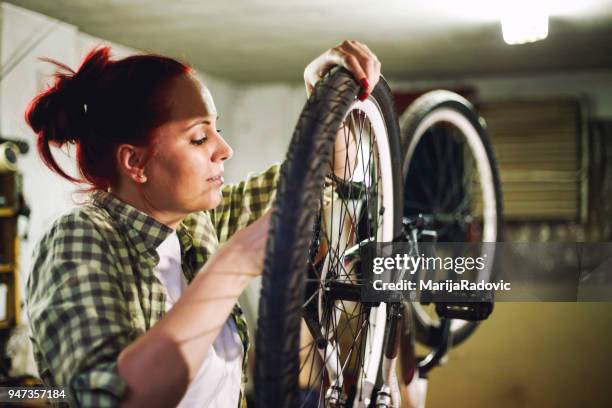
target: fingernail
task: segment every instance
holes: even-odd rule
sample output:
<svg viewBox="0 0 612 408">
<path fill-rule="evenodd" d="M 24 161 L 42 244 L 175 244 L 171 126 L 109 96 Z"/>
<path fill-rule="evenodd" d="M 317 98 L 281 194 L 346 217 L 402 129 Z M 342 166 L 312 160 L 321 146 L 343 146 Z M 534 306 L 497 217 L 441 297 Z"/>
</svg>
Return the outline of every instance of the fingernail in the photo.
<svg viewBox="0 0 612 408">
<path fill-rule="evenodd" d="M 364 101 L 368 98 L 369 94 L 367 91 L 365 91 L 361 93 L 358 98 L 359 98 L 360 101 Z"/>
<path fill-rule="evenodd" d="M 367 79 L 365 77 L 361 79 L 360 82 L 361 87 L 365 90 L 369 89 L 369 83 Z"/>
</svg>

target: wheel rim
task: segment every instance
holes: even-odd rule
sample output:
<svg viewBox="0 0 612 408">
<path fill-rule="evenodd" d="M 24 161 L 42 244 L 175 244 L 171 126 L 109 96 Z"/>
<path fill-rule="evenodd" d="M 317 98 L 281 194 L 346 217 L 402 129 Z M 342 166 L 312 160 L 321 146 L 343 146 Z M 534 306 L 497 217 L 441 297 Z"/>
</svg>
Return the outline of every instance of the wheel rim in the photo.
<svg viewBox="0 0 612 408">
<path fill-rule="evenodd" d="M 313 281 L 320 286 L 314 291 L 307 289 L 305 311 L 315 309 L 321 335 L 328 343 L 321 348 L 317 348 L 314 337 L 300 347 L 300 382 L 302 386 L 305 375 L 302 371 L 309 364 L 311 368 L 318 366 L 318 373 L 308 375 L 307 388 L 313 390 L 302 397 L 301 406 L 333 405 L 334 391 L 342 398 L 350 397 L 346 403 L 355 406 L 367 406 L 377 378 L 382 352 L 387 307 L 384 303 L 377 307 L 367 307 L 358 302 L 358 298 L 353 300 L 337 299 L 338 293 L 350 286 L 354 289 L 360 282 L 358 262 L 351 261 L 348 265 L 344 265 L 352 250 L 367 240 L 392 242 L 394 232 L 392 171 L 390 151 L 384 119 L 375 100 L 371 98 L 364 101 L 356 101 L 345 116 L 343 136 L 347 135 L 347 129 L 351 128 L 356 137 L 357 165 L 355 171 L 344 171 L 345 182 L 333 176 L 327 179 L 325 193 L 320 201 L 323 207 L 320 220 L 323 244 L 327 252 L 322 260 L 311 265 L 311 272 L 315 271 L 315 275 L 308 278 L 312 287 Z M 358 185 L 364 190 L 356 200 L 353 196 Z M 312 391 L 318 386 L 317 404 L 313 403 Z M 377 214 L 374 220 L 368 222 L 365 216 Z M 346 337 L 351 338 L 352 343 L 346 344 Z M 353 198 L 339 199 L 341 195 Z M 308 335 L 314 333 L 310 326 Z M 303 324 L 302 333 L 307 328 Z M 349 190 L 343 192 L 348 184 Z"/>
</svg>

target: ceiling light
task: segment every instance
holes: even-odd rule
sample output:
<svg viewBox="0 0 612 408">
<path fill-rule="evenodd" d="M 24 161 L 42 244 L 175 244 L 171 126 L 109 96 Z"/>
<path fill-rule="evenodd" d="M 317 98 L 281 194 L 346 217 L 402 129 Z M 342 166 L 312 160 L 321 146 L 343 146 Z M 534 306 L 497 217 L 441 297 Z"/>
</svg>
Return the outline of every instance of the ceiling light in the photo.
<svg viewBox="0 0 612 408">
<path fill-rule="evenodd" d="M 541 9 L 531 7 L 523 2 L 522 7 L 512 6 L 506 8 L 501 18 L 501 22 L 503 37 L 505 42 L 510 45 L 517 44 L 522 44 L 534 42 L 545 39 L 548 34 L 548 13 Z"/>
</svg>

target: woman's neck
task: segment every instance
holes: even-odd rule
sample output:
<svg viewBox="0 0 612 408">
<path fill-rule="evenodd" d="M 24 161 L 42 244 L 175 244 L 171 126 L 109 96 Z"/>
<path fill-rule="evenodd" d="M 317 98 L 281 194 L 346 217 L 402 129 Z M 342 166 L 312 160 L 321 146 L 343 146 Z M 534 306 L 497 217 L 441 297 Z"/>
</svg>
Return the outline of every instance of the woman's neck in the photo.
<svg viewBox="0 0 612 408">
<path fill-rule="evenodd" d="M 148 201 L 143 191 L 132 184 L 124 187 L 111 188 L 110 193 L 114 195 L 122 201 L 128 204 L 151 217 L 163 224 L 175 230 L 176 230 L 180 223 L 185 217 L 187 215 L 173 213 L 157 209 Z"/>
</svg>

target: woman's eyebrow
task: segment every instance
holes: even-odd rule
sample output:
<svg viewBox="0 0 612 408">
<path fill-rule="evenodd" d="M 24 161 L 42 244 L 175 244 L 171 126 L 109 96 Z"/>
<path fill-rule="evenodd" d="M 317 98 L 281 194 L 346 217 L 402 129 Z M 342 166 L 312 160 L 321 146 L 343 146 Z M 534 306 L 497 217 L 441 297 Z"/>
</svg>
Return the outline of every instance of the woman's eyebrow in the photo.
<svg viewBox="0 0 612 408">
<path fill-rule="evenodd" d="M 211 125 L 212 123 L 209 119 L 203 118 L 198 118 L 198 119 L 185 128 L 185 130 L 188 130 L 198 125 L 203 124 L 207 125 Z M 216 120 L 219 120 L 219 116 L 216 116 Z"/>
</svg>

